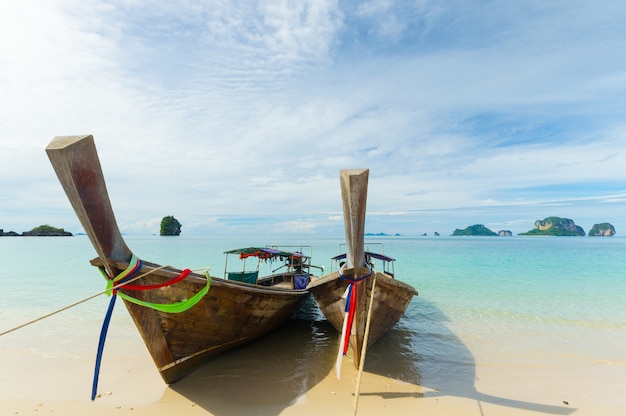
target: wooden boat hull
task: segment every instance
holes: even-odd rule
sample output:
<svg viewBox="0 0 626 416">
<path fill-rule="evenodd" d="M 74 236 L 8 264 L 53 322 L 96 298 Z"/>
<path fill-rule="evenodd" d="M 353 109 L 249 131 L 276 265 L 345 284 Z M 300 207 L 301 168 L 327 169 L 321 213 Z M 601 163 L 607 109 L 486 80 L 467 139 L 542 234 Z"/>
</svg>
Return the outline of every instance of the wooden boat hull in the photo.
<svg viewBox="0 0 626 416">
<path fill-rule="evenodd" d="M 237 346 L 259 338 L 275 329 L 291 317 L 301 306 L 309 295 L 306 290 L 274 289 L 216 278 L 212 278 L 209 292 L 193 307 L 181 313 L 166 313 L 123 300 L 150 353 L 164 381 L 169 384 L 181 379 L 204 361 Z M 170 304 L 188 299 L 205 287 L 207 278 L 198 274 L 192 274 L 174 285 L 153 290 L 139 291 L 120 291 L 140 300 L 160 304 Z M 139 279 L 137 285 L 156 285 L 172 279 L 180 273 L 178 269 L 164 268 Z M 144 261 L 141 273 L 149 272 L 159 266 Z M 128 266 L 123 263 L 117 263 L 120 271 Z M 98 258 L 91 262 L 95 265 L 102 265 Z"/>
<path fill-rule="evenodd" d="M 126 305 L 165 383 L 175 382 L 197 367 L 201 362 L 225 351 L 263 336 L 290 318 L 300 307 L 310 294 L 305 290 L 255 285 L 212 277 L 208 292 L 189 309 L 179 308 L 172 314 L 173 307 L 160 307 L 156 309 L 131 302 L 123 296 Z M 126 270 L 134 256 L 121 234 L 112 209 L 100 163 L 92 136 L 62 136 L 53 139 L 46 151 L 68 198 L 98 255 L 91 263 L 99 267 L 112 279 Z M 170 305 L 185 301 L 206 290 L 208 279 L 200 274 L 192 274 L 171 285 L 163 285 L 180 275 L 180 270 L 143 261 L 133 285 L 158 286 L 149 290 L 133 290 L 128 286 L 119 288 L 120 293 L 144 302 L 163 305 Z M 97 370 L 94 382 L 93 399 L 97 385 Z"/>
<path fill-rule="evenodd" d="M 357 284 L 357 295 L 359 300 L 355 314 L 354 323 L 350 337 L 350 346 L 353 352 L 355 365 L 358 369 L 364 339 L 367 317 L 370 303 L 373 299 L 372 312 L 367 347 L 371 345 L 385 334 L 400 320 L 414 296 L 418 294 L 417 290 L 405 283 L 375 270 L 371 276 Z M 340 277 L 338 271 L 317 279 L 313 280 L 308 287 L 321 311 L 334 328 L 341 333 L 344 321 L 346 300 L 344 296 L 348 287 L 349 283 Z M 373 298 L 371 295 L 374 278 L 377 280 Z"/>
</svg>

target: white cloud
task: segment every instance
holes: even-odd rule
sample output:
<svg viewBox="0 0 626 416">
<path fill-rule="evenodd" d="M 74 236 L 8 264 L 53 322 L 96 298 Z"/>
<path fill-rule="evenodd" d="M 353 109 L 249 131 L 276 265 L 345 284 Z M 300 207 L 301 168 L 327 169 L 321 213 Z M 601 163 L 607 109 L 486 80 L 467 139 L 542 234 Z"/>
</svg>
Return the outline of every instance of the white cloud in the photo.
<svg viewBox="0 0 626 416">
<path fill-rule="evenodd" d="M 283 218 L 272 223 L 303 232 L 338 229 L 331 219 L 342 213 L 337 176 L 340 168 L 369 167 L 372 225 L 397 223 L 414 230 L 439 214 L 452 224 L 485 215 L 501 217 L 500 224 L 538 216 L 547 204 L 568 204 L 591 218 L 602 200 L 619 200 L 626 187 L 624 124 L 626 87 L 623 22 L 626 8 L 618 2 L 521 5 L 496 2 L 479 7 L 473 2 L 461 7 L 426 1 L 410 4 L 388 0 L 345 5 L 336 1 L 178 2 L 57 0 L 9 2 L 0 4 L 0 141 L 2 198 L 0 228 L 30 229 L 42 222 L 76 223 L 43 150 L 53 135 L 94 134 L 119 222 L 129 232 L 152 231 L 157 218 L 170 214 L 188 219 L 185 231 L 224 228 L 223 216 L 277 215 Z M 617 217 L 622 202 L 604 205 L 603 215 Z"/>
</svg>

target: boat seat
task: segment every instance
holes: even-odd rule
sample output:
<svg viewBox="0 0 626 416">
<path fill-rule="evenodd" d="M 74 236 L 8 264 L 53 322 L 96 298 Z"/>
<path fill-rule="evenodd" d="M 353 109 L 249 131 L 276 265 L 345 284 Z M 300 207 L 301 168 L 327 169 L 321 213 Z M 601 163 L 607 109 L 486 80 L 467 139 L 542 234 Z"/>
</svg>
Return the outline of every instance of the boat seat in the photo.
<svg viewBox="0 0 626 416">
<path fill-rule="evenodd" d="M 251 284 L 257 284 L 258 275 L 258 271 L 247 272 L 243 271 L 241 272 L 228 272 L 227 274 L 228 280 L 231 280 L 243 282 Z"/>
</svg>

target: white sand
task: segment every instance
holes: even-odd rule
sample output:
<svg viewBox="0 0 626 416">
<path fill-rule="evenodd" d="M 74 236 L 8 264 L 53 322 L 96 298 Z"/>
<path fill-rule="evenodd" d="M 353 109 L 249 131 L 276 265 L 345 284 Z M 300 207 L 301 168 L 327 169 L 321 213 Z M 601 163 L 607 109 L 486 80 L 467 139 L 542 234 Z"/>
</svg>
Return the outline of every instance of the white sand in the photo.
<svg viewBox="0 0 626 416">
<path fill-rule="evenodd" d="M 0 348 L 0 415 L 118 415 L 122 414 L 168 416 L 174 414 L 197 415 L 352 415 L 357 374 L 349 356 L 344 359 L 341 381 L 335 377 L 331 361 L 321 360 L 315 352 L 293 351 L 283 334 L 231 352 L 208 363 L 186 378 L 171 386 L 165 386 L 146 351 L 125 359 L 105 355 L 100 380 L 99 397 L 94 401 L 89 400 L 94 360 L 46 357 L 10 347 Z M 607 416 L 622 415 L 626 406 L 623 366 L 605 363 L 570 369 L 502 367 L 477 363 L 475 385 L 456 385 L 452 382 L 440 389 L 408 383 L 365 371 L 363 375 L 358 408 L 358 415 L 499 415 L 503 416 L 549 414 L 601 415 Z M 119 345 L 110 348 L 119 355 Z"/>
</svg>

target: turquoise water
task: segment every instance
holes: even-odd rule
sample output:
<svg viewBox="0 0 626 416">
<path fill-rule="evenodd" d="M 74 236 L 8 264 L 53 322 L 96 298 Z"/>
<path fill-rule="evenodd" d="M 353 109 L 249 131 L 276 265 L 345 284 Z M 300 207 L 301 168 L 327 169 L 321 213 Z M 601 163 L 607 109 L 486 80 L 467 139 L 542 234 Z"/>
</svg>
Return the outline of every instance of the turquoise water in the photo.
<svg viewBox="0 0 626 416">
<path fill-rule="evenodd" d="M 389 237 L 375 241 L 383 242 L 386 254 L 396 258 L 396 277 L 414 285 L 421 294 L 413 300 L 400 324 L 367 352 L 370 369 L 418 384 L 453 388 L 455 384 L 474 383 L 478 366 L 493 366 L 511 368 L 564 368 L 603 365 L 626 369 L 626 278 L 626 238 L 560 237 L 421 237 L 417 238 Z M 104 282 L 97 271 L 87 261 L 96 255 L 86 236 L 70 238 L 0 238 L 0 280 L 2 287 L 0 298 L 0 332 L 104 290 Z M 286 238 L 279 241 L 246 240 L 241 238 L 130 236 L 125 239 L 140 258 L 183 268 L 212 268 L 212 275 L 221 276 L 224 268 L 224 251 L 242 246 L 276 244 L 312 245 L 313 264 L 330 269 L 330 257 L 337 253 L 341 238 Z M 0 337 L 0 347 L 8 349 L 27 347 L 37 353 L 51 356 L 64 355 L 93 357 L 101 322 L 108 300 L 101 296 L 42 322 Z M 317 313 L 313 312 L 304 319 L 312 319 L 309 348 L 326 348 L 334 342 L 336 335 Z M 117 329 L 109 336 L 136 341 L 130 334 L 135 330 L 123 307 L 117 307 L 113 324 Z M 142 347 L 134 345 L 128 348 L 135 353 L 144 353 Z M 86 337 L 80 328 L 93 328 Z"/>
</svg>

